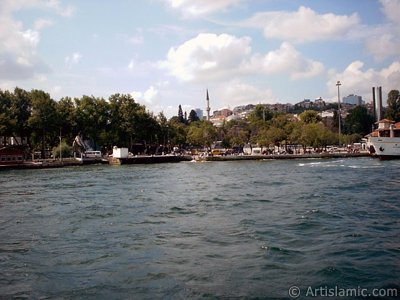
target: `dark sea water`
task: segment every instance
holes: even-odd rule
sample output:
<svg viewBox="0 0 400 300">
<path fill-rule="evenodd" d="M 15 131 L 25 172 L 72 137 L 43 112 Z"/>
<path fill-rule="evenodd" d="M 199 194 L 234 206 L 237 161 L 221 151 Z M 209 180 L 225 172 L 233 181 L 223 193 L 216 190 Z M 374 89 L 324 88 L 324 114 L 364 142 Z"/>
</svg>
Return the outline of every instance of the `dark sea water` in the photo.
<svg viewBox="0 0 400 300">
<path fill-rule="evenodd" d="M 400 161 L 383 161 L 367 158 L 346 159 L 192 163 L 148 165 L 71 167 L 61 169 L 0 171 L 0 299 L 200 299 L 290 299 L 289 287 L 299 287 L 300 299 L 322 295 L 330 289 L 365 289 L 370 293 L 375 289 L 380 289 L 381 297 L 388 288 L 400 295 Z M 320 291 L 320 295 L 310 294 L 311 289 Z"/>
</svg>

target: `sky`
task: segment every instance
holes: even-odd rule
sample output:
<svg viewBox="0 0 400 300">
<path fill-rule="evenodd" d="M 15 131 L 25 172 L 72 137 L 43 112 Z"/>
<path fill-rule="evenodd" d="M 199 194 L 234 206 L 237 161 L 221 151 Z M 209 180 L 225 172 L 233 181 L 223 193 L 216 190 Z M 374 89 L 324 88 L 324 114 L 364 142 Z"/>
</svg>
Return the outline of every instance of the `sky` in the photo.
<svg viewBox="0 0 400 300">
<path fill-rule="evenodd" d="M 336 81 L 341 81 L 340 97 L 354 94 L 362 96 L 364 101 L 371 102 L 373 86 L 382 86 L 384 102 L 390 89 L 400 89 L 400 0 L 164 0 L 143 0 L 139 1 L 121 0 L 0 0 L 0 90 L 12 90 L 17 86 L 26 90 L 39 89 L 46 91 L 57 101 L 63 97 L 81 97 L 85 95 L 106 98 L 115 93 L 129 94 L 155 114 L 162 112 L 169 118 L 178 113 L 178 104 L 188 113 L 194 108 L 206 109 L 206 90 L 209 90 L 211 111 L 227 107 L 231 109 L 239 105 L 266 103 L 296 103 L 306 99 L 322 98 L 328 102 L 338 101 Z"/>
</svg>

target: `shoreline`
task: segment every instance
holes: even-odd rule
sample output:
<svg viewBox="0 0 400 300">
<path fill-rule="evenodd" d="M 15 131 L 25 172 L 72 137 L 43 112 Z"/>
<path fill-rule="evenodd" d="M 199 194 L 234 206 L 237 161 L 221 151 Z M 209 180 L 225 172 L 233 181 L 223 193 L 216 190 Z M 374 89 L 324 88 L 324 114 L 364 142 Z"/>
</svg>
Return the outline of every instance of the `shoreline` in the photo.
<svg viewBox="0 0 400 300">
<path fill-rule="evenodd" d="M 294 154 L 272 155 L 243 155 L 213 156 L 209 156 L 201 158 L 198 158 L 198 161 L 232 161 L 255 160 L 279 160 L 302 159 L 314 159 L 345 158 L 369 157 L 374 158 L 368 152 L 354 153 L 350 153 L 345 152 L 341 153 L 329 153 L 307 154 Z"/>
<path fill-rule="evenodd" d="M 217 156 L 198 157 L 194 156 L 174 156 L 162 155 L 150 156 L 137 156 L 125 159 L 111 158 L 106 161 L 92 160 L 94 161 L 81 161 L 74 159 L 65 159 L 61 161 L 57 160 L 41 161 L 36 162 L 28 161 L 21 164 L 16 164 L 0 165 L 0 170 L 37 169 L 42 169 L 59 168 L 77 166 L 83 166 L 99 164 L 107 164 L 111 166 L 131 164 L 150 164 L 173 163 L 184 161 L 207 161 L 211 162 L 226 161 L 237 161 L 260 160 L 282 160 L 305 159 L 319 159 L 342 158 L 373 157 L 368 152 L 354 153 L 344 153 L 331 153 L 309 154 L 294 154 L 272 155 L 239 155 Z"/>
</svg>

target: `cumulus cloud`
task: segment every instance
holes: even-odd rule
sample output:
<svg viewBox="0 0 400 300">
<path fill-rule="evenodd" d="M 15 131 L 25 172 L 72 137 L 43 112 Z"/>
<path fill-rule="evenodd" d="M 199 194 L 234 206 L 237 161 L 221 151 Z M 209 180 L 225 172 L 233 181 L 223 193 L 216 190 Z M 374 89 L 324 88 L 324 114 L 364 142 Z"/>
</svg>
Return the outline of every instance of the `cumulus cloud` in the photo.
<svg viewBox="0 0 400 300">
<path fill-rule="evenodd" d="M 37 73 L 47 72 L 49 68 L 36 53 L 36 47 L 40 40 L 40 34 L 38 31 L 31 29 L 23 30 L 21 24 L 13 20 L 8 16 L 4 15 L 0 15 L 0 78 L 12 80 L 17 79 L 26 79 L 32 77 Z"/>
<path fill-rule="evenodd" d="M 341 88 L 344 92 L 349 94 L 354 93 L 363 96 L 364 100 L 370 101 L 371 97 L 371 89 L 375 86 L 381 86 L 386 94 L 393 89 L 398 89 L 398 85 L 400 81 L 400 61 L 395 61 L 388 66 L 379 70 L 371 68 L 363 71 L 364 63 L 357 60 L 348 65 L 342 73 L 337 73 L 334 71 L 330 71 L 330 78 L 327 83 L 327 87 L 330 94 L 334 96 L 337 92 L 336 83 L 339 79 L 342 84 Z"/>
<path fill-rule="evenodd" d="M 380 2 L 382 6 L 382 10 L 388 20 L 395 23 L 400 24 L 399 16 L 400 10 L 400 1 L 396 0 L 380 0 Z"/>
<path fill-rule="evenodd" d="M 34 23 L 34 30 L 38 31 L 42 30 L 42 29 L 53 25 L 53 21 L 48 19 L 38 18 Z"/>
<path fill-rule="evenodd" d="M 272 38 L 299 43 L 336 38 L 343 38 L 353 27 L 359 23 L 359 18 L 357 14 L 353 14 L 350 16 L 345 16 L 335 15 L 331 13 L 323 14 L 319 14 L 307 7 L 301 6 L 298 11 L 292 12 L 283 11 L 269 12 L 264 12 L 258 13 L 248 20 L 243 22 L 242 25 L 252 27 L 263 28 L 265 38 Z"/>
<path fill-rule="evenodd" d="M 14 19 L 14 13 L 26 8 L 49 9 L 61 15 L 72 15 L 73 7 L 63 7 L 58 0 L 45 1 L 37 0 L 4 0 L 0 2 L 0 79 L 4 80 L 27 79 L 36 77 L 40 74 L 46 73 L 51 70 L 37 53 L 36 48 L 40 41 L 40 30 L 53 24 L 51 20 L 39 18 L 34 21 L 32 28 L 24 28 L 24 24 Z"/>
<path fill-rule="evenodd" d="M 78 52 L 74 52 L 72 55 L 68 56 L 66 56 L 64 60 L 65 62 L 65 66 L 69 69 L 71 69 L 73 65 L 74 65 L 78 64 L 81 60 L 82 59 L 82 55 Z"/>
<path fill-rule="evenodd" d="M 245 105 L 251 103 L 264 103 L 273 102 L 273 95 L 271 89 L 261 89 L 257 87 L 250 84 L 244 82 L 238 79 L 234 79 L 221 84 L 220 84 L 215 91 L 216 95 L 214 96 L 218 99 L 221 99 L 220 103 L 224 106 L 233 108 L 240 105 Z"/>
<path fill-rule="evenodd" d="M 249 66 L 253 73 L 260 72 L 270 75 L 271 74 L 289 72 L 292 79 L 300 79 L 313 77 L 323 72 L 324 68 L 323 63 L 303 57 L 290 43 L 285 42 L 281 44 L 279 49 L 268 52 L 266 55 L 254 55 L 251 60 Z"/>
<path fill-rule="evenodd" d="M 63 6 L 59 0 L 47 0 L 46 2 L 45 0 L 45 5 L 50 8 L 54 10 L 60 15 L 64 17 L 71 17 L 74 15 L 75 11 L 75 7 L 71 5 Z"/>
<path fill-rule="evenodd" d="M 138 91 L 134 91 L 130 93 L 131 95 L 136 101 L 141 102 L 146 105 L 151 104 L 152 104 L 154 100 L 158 94 L 158 91 L 152 84 L 146 91 L 142 92 Z"/>
<path fill-rule="evenodd" d="M 160 62 L 159 66 L 168 69 L 172 75 L 183 81 L 207 81 L 226 77 L 229 73 L 236 72 L 241 63 L 251 52 L 250 41 L 252 40 L 248 37 L 237 38 L 231 35 L 225 34 L 218 35 L 210 33 L 203 33 L 192 39 L 187 41 L 178 47 L 169 49 L 166 61 Z"/>
<path fill-rule="evenodd" d="M 243 0 L 184 0 L 165 0 L 173 9 L 180 9 L 184 16 L 194 16 L 194 17 L 206 15 L 225 10 L 230 7 L 238 4 Z"/>
<path fill-rule="evenodd" d="M 129 61 L 128 68 L 128 69 L 132 70 L 135 66 L 135 61 L 136 60 L 132 59 Z"/>
<path fill-rule="evenodd" d="M 280 73 L 288 73 L 292 79 L 300 79 L 313 77 L 323 72 L 324 66 L 320 62 L 305 58 L 289 43 L 284 42 L 278 50 L 271 51 L 264 55 L 260 54 L 252 54 L 252 50 L 250 44 L 252 40 L 248 37 L 243 37 L 239 38 L 226 34 L 219 35 L 208 33 L 203 33 L 192 39 L 187 41 L 178 47 L 170 49 L 167 56 L 167 60 L 160 63 L 159 65 L 169 70 L 172 75 L 183 81 L 204 82 L 208 82 L 212 80 L 224 80 L 232 78 L 232 74 L 239 75 L 243 75 L 264 74 L 268 75 Z"/>
<path fill-rule="evenodd" d="M 400 21 L 399 17 L 400 9 L 400 1 L 396 0 L 381 0 L 380 2 L 382 6 L 382 11 L 386 18 L 386 23 L 374 27 L 368 28 L 368 34 L 365 38 L 365 42 L 367 50 L 373 55 L 376 60 L 381 61 L 389 57 L 394 56 L 399 57 L 400 41 L 398 37 L 400 36 Z"/>
</svg>

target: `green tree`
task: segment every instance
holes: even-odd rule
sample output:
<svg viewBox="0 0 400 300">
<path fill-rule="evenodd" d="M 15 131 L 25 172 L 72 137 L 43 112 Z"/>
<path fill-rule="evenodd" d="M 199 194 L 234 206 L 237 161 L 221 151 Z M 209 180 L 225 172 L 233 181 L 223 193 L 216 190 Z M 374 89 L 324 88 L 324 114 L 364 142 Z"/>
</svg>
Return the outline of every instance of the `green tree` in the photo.
<svg viewBox="0 0 400 300">
<path fill-rule="evenodd" d="M 226 123 L 226 136 L 229 140 L 231 146 L 243 146 L 249 141 L 250 137 L 250 132 L 248 128 L 248 124 L 249 123 L 244 120 L 232 120 Z"/>
<path fill-rule="evenodd" d="M 303 112 L 299 115 L 301 121 L 306 124 L 318 123 L 319 122 L 322 120 L 318 113 L 319 112 L 317 112 L 313 110 L 307 110 Z"/>
<path fill-rule="evenodd" d="M 253 123 L 257 123 L 259 121 L 268 121 L 272 119 L 273 118 L 273 114 L 268 108 L 261 104 L 257 104 L 254 109 L 251 113 L 249 117 L 249 121 Z"/>
<path fill-rule="evenodd" d="M 57 144 L 58 139 L 59 121 L 56 108 L 56 102 L 52 99 L 51 99 L 49 94 L 43 91 L 39 90 L 32 90 L 30 93 L 32 104 L 32 111 L 31 115 L 28 120 L 28 123 L 32 130 L 33 147 L 40 148 L 42 153 L 42 157 L 45 157 L 45 148 L 51 148 Z"/>
<path fill-rule="evenodd" d="M 184 123 L 185 123 L 183 112 L 181 105 L 179 105 L 178 110 L 178 118 L 179 122 Z"/>
<path fill-rule="evenodd" d="M 387 106 L 385 117 L 392 120 L 396 122 L 400 122 L 400 94 L 399 90 L 392 90 L 388 93 L 388 97 L 387 101 L 388 107 Z"/>
<path fill-rule="evenodd" d="M 179 121 L 178 117 L 173 117 L 169 120 L 168 124 L 169 132 L 169 136 L 171 144 L 171 146 L 177 146 L 181 148 L 182 147 L 186 144 L 187 136 L 187 126 Z"/>
<path fill-rule="evenodd" d="M 160 128 L 160 139 L 161 143 L 165 146 L 167 145 L 170 146 L 169 143 L 170 143 L 169 132 L 169 126 L 168 121 L 166 117 L 163 112 L 160 112 L 157 118 Z"/>
<path fill-rule="evenodd" d="M 85 138 L 92 141 L 93 148 L 97 149 L 99 144 L 103 144 L 109 118 L 108 117 L 109 108 L 108 103 L 102 98 L 96 98 L 93 96 L 88 96 L 84 95 L 81 99 L 75 99 L 76 111 L 76 119 L 79 130 L 83 134 Z"/>
<path fill-rule="evenodd" d="M 371 132 L 372 125 L 374 121 L 372 115 L 369 114 L 366 107 L 362 106 L 357 106 L 350 110 L 344 121 L 344 133 L 349 134 L 358 134 L 364 136 Z"/>
<path fill-rule="evenodd" d="M 191 123 L 188 129 L 187 138 L 188 143 L 194 146 L 206 147 L 210 148 L 212 143 L 214 142 L 216 137 L 217 137 L 217 132 L 215 128 L 212 123 L 208 121 L 202 120 L 203 121 L 199 121 Z"/>
<path fill-rule="evenodd" d="M 60 156 L 60 149 L 63 158 L 72 156 L 73 152 L 72 146 L 68 145 L 64 140 L 61 144 L 61 146 L 59 145 L 53 147 L 52 152 L 54 158 L 59 158 Z"/>
<path fill-rule="evenodd" d="M 59 120 L 60 132 L 61 135 L 64 140 L 67 140 L 67 143 L 72 144 L 75 137 L 78 133 L 76 118 L 76 111 L 73 100 L 69 97 L 62 97 L 58 103 L 57 101 L 56 109 Z"/>
<path fill-rule="evenodd" d="M 189 114 L 188 121 L 188 123 L 199 121 L 199 117 L 198 117 L 196 112 L 193 110 L 191 110 Z"/>
<path fill-rule="evenodd" d="M 4 91 L 0 90 L 0 136 L 4 136 L 4 138 L 11 136 L 13 136 L 14 131 L 15 127 L 16 129 L 17 121 L 11 112 L 11 109 L 14 97 L 13 94 L 8 91 Z M 5 145 L 6 141 L 6 139 L 5 139 L 0 143 Z"/>
<path fill-rule="evenodd" d="M 15 125 L 14 134 L 22 138 L 25 137 L 29 137 L 30 133 L 29 129 L 28 120 L 31 114 L 31 107 L 32 109 L 30 94 L 26 91 L 17 87 L 14 90 L 14 101 L 12 102 L 11 111 L 12 116 L 15 121 Z"/>
<path fill-rule="evenodd" d="M 286 132 L 281 128 L 270 126 L 271 127 L 266 127 L 261 130 L 256 138 L 256 141 L 259 145 L 268 147 L 272 145 L 275 146 L 280 146 L 282 142 L 286 139 Z"/>
</svg>

